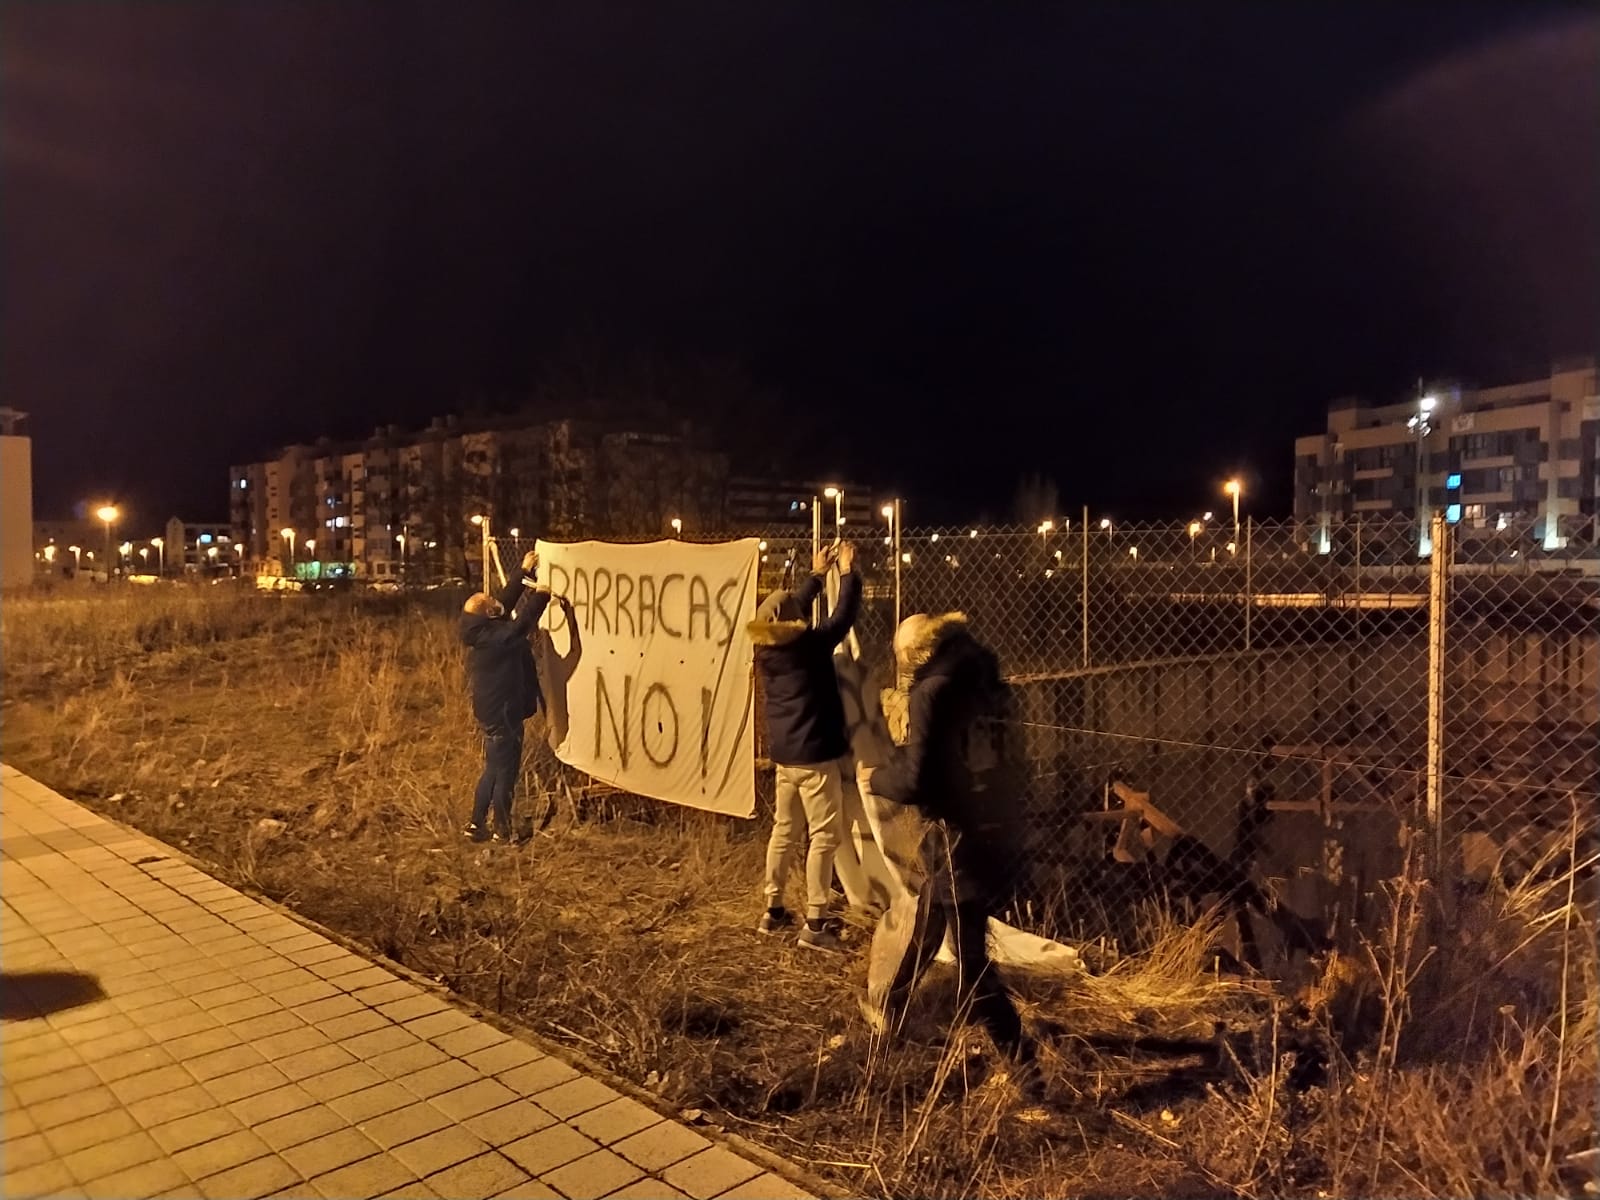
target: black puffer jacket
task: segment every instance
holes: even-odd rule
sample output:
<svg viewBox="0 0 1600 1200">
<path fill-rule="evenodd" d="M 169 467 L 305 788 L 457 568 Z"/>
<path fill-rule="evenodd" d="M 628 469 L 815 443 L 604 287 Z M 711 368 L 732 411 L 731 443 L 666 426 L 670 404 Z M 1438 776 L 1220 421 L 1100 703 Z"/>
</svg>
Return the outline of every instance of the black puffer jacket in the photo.
<svg viewBox="0 0 1600 1200">
<path fill-rule="evenodd" d="M 832 660 L 833 653 L 853 625 L 859 606 L 862 580 L 854 570 L 843 577 L 836 603 L 831 613 L 813 629 L 804 614 L 823 587 L 821 577 L 813 576 L 795 593 L 777 593 L 767 598 L 749 629 L 755 649 L 755 668 L 763 694 L 768 756 L 779 765 L 810 765 L 838 760 L 850 750 L 843 708 Z"/>
<path fill-rule="evenodd" d="M 907 656 L 914 666 L 909 694 L 906 741 L 887 765 L 872 774 L 871 790 L 891 800 L 916 807 L 943 824 L 949 836 L 939 861 L 929 861 L 930 872 L 956 876 L 939 886 L 954 886 L 961 900 L 982 899 L 998 907 L 1014 889 L 1020 868 L 1027 769 L 1014 695 L 1001 676 L 995 655 L 973 638 L 959 613 L 933 618 Z"/>
<path fill-rule="evenodd" d="M 518 578 L 509 583 L 498 598 L 505 612 L 497 618 L 482 614 L 462 613 L 459 638 L 467 648 L 467 671 L 475 718 L 486 728 L 505 728 L 535 715 L 542 700 L 529 637 L 549 602 L 549 593 L 540 589 L 524 601 L 524 591 L 531 581 Z"/>
</svg>

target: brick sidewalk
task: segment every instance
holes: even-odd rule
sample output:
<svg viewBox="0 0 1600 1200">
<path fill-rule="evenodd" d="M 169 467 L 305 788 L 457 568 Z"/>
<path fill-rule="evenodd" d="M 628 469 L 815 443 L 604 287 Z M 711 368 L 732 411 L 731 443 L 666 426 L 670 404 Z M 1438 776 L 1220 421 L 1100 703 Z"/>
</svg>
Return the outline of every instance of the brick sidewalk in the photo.
<svg viewBox="0 0 1600 1200">
<path fill-rule="evenodd" d="M 609 1197 L 777 1200 L 807 1196 L 792 1183 L 531 1046 L 467 1015 L 451 1003 L 185 864 L 168 847 L 108 822 L 11 769 L 0 765 L 0 961 L 3 965 L 4 1196 L 191 1197 L 227 1200 L 262 1197 Z"/>
</svg>

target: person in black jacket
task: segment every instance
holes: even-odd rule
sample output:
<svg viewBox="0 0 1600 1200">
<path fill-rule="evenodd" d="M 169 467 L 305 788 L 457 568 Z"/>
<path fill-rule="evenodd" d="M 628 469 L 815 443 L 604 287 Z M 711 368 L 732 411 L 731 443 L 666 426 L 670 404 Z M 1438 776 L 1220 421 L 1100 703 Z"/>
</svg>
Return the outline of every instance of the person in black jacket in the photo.
<svg viewBox="0 0 1600 1200">
<path fill-rule="evenodd" d="M 467 648 L 466 666 L 474 713 L 485 738 L 485 764 L 476 787 L 472 817 L 463 834 L 474 843 L 488 840 L 492 834 L 487 824 L 492 809 L 495 840 L 516 841 L 510 820 L 513 796 L 520 773 L 525 721 L 536 713 L 542 700 L 529 637 L 549 603 L 550 593 L 536 585 L 538 552 L 529 552 L 523 559 L 521 576 L 509 582 L 498 598 L 479 592 L 467 599 L 460 622 L 460 639 Z M 526 590 L 535 589 L 524 604 Z"/>
<path fill-rule="evenodd" d="M 1026 769 L 1014 696 L 1000 673 L 996 656 L 970 635 L 964 615 L 953 613 L 937 617 L 918 615 L 907 619 L 896 633 L 895 650 L 902 677 L 910 676 L 903 744 L 870 778 L 871 791 L 895 802 L 915 806 L 937 823 L 924 848 L 928 877 L 920 891 L 911 939 L 890 988 L 884 1012 L 867 1014 L 881 1030 L 897 1024 L 916 984 L 934 960 L 949 930 L 956 950 L 961 1008 L 968 1006 L 1031 1087 L 1034 1047 L 987 949 L 988 921 L 1009 902 L 1022 861 L 1022 807 L 1026 792 Z"/>
<path fill-rule="evenodd" d="M 842 834 L 842 778 L 840 760 L 849 750 L 843 706 L 833 665 L 833 653 L 850 630 L 859 609 L 861 581 L 854 565 L 854 546 L 844 542 L 836 554 L 842 577 L 837 600 L 829 616 L 812 628 L 806 617 L 821 590 L 830 555 L 819 552 L 812 577 L 795 592 L 777 591 L 764 600 L 749 628 L 755 651 L 755 669 L 763 692 L 768 754 L 776 766 L 776 811 L 766 859 L 765 893 L 767 906 L 758 926 L 762 933 L 778 932 L 794 923 L 783 903 L 784 886 L 803 821 L 811 839 L 806 861 L 806 917 L 798 943 L 808 949 L 835 951 L 843 948 L 827 917 L 834 859 Z"/>
</svg>

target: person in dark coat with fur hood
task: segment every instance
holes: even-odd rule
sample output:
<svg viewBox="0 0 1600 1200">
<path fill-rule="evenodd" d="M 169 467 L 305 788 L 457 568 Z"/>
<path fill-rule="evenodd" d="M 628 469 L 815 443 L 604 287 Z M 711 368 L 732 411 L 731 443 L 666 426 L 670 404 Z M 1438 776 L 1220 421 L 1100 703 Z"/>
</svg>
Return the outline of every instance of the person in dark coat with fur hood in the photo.
<svg viewBox="0 0 1600 1200">
<path fill-rule="evenodd" d="M 910 682 L 899 722 L 892 703 L 885 703 L 899 746 L 888 764 L 873 772 L 870 787 L 879 796 L 918 808 L 935 823 L 924 848 L 928 876 L 921 889 L 909 944 L 891 985 L 885 1012 L 867 1015 L 882 1029 L 897 1025 L 915 987 L 933 961 L 950 930 L 956 951 L 960 1000 L 986 1028 L 998 1049 L 1017 1067 L 1026 1087 L 1034 1084 L 1034 1046 L 987 950 L 988 921 L 1010 902 L 1023 861 L 1022 840 L 1027 770 L 1014 694 L 1001 675 L 996 656 L 973 637 L 962 613 L 915 615 L 903 622 L 893 640 L 900 678 Z"/>
<path fill-rule="evenodd" d="M 832 656 L 854 623 L 860 603 L 861 581 L 854 564 L 854 546 L 844 542 L 836 552 L 842 580 L 832 613 L 812 627 L 807 614 L 822 590 L 830 555 L 819 551 L 812 576 L 797 591 L 775 591 L 764 600 L 749 628 L 754 648 L 755 671 L 762 690 L 768 754 L 776 766 L 776 811 L 767 854 L 765 885 L 767 908 L 757 928 L 772 934 L 793 925 L 783 900 L 784 884 L 804 826 L 811 839 L 806 860 L 806 915 L 798 936 L 800 947 L 834 952 L 843 948 L 827 917 L 835 856 L 842 836 L 842 759 L 850 747 Z"/>
<path fill-rule="evenodd" d="M 551 597 L 549 591 L 536 585 L 538 554 L 530 551 L 523 559 L 521 575 L 511 580 L 497 598 L 482 592 L 470 596 L 463 607 L 459 631 L 460 640 L 467 649 L 467 673 L 474 714 L 484 735 L 485 765 L 476 787 L 471 820 L 463 833 L 470 841 L 517 841 L 511 822 L 512 802 L 521 769 L 525 721 L 536 714 L 542 701 L 530 638 Z M 492 810 L 495 830 L 488 828 Z"/>
</svg>

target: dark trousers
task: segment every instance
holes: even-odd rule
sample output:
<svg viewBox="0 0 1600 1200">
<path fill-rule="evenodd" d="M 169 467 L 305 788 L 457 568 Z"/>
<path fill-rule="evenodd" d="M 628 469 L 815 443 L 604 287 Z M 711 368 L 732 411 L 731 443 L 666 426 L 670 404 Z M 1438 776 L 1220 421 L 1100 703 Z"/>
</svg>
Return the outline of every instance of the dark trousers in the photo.
<svg viewBox="0 0 1600 1200">
<path fill-rule="evenodd" d="M 512 800 L 521 770 L 524 730 L 523 722 L 517 721 L 500 726 L 487 727 L 483 730 L 485 741 L 484 768 L 476 787 L 471 826 L 484 831 L 492 807 L 496 830 L 506 836 L 512 835 L 511 820 Z"/>
<path fill-rule="evenodd" d="M 1021 1019 L 987 950 L 988 905 L 958 899 L 962 892 L 948 873 L 940 873 L 927 880 L 920 893 L 915 921 L 909 944 L 888 993 L 887 1007 L 891 1025 L 897 1025 L 915 987 L 935 959 L 943 943 L 947 929 L 952 929 L 958 974 L 957 1011 L 970 1009 L 974 1017 L 986 1028 L 999 1051 L 1017 1062 L 1029 1061 L 1035 1056 L 1032 1042 L 1024 1036 Z"/>
</svg>

